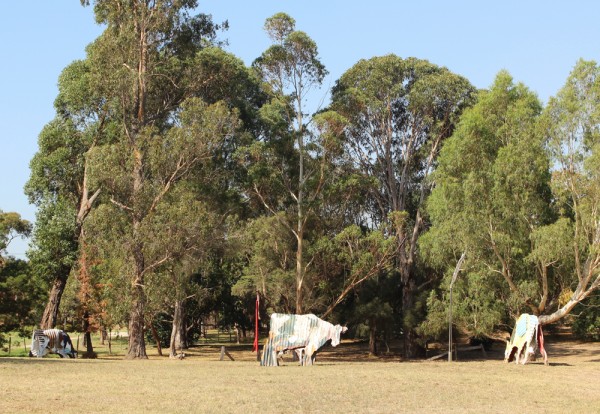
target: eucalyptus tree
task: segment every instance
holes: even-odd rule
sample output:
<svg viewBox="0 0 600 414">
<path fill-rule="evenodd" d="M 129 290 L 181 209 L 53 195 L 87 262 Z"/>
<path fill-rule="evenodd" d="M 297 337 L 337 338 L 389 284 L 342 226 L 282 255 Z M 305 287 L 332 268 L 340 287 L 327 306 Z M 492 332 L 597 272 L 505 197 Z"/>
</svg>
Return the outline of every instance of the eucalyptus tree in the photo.
<svg viewBox="0 0 600 414">
<path fill-rule="evenodd" d="M 15 238 L 30 236 L 32 225 L 26 220 L 22 219 L 18 213 L 12 212 L 4 212 L 0 209 L 0 346 L 4 341 L 3 332 L 7 332 L 21 328 L 33 322 L 32 318 L 35 314 L 37 301 L 41 298 L 44 285 L 40 279 L 32 276 L 29 264 L 25 261 L 13 258 L 7 253 L 6 249 Z"/>
<path fill-rule="evenodd" d="M 69 276 L 76 264 L 82 225 L 100 193 L 100 188 L 90 189 L 88 183 L 88 173 L 86 155 L 90 149 L 106 140 L 106 130 L 108 116 L 105 103 L 92 88 L 88 61 L 74 61 L 64 69 L 59 78 L 59 93 L 55 101 L 56 117 L 45 126 L 38 137 L 38 150 L 30 162 L 31 175 L 24 189 L 30 202 L 37 205 L 36 227 L 33 236 L 33 247 L 29 254 L 35 272 L 46 277 L 51 285 L 48 301 L 39 326 L 44 329 L 52 328 L 56 325 L 61 298 Z"/>
<path fill-rule="evenodd" d="M 0 209 L 0 266 L 2 266 L 5 260 L 6 250 L 9 244 L 17 237 L 27 237 L 31 234 L 32 226 L 27 220 L 22 219 L 18 213 L 12 212 L 4 212 Z"/>
<path fill-rule="evenodd" d="M 179 183 L 184 182 L 196 166 L 213 156 L 215 148 L 232 135 L 238 124 L 237 118 L 224 103 L 206 104 L 197 98 L 204 79 L 198 79 L 194 73 L 193 66 L 196 53 L 212 42 L 202 31 L 200 18 L 190 17 L 189 12 L 198 5 L 195 0 L 158 2 L 137 0 L 125 3 L 113 0 L 98 0 L 93 2 L 97 22 L 106 25 L 105 32 L 87 49 L 96 89 L 110 106 L 115 115 L 115 139 L 109 144 L 97 147 L 90 155 L 92 181 L 105 189 L 111 206 L 105 213 L 114 218 L 122 227 L 114 231 L 121 239 L 115 240 L 125 252 L 120 269 L 130 283 L 129 342 L 127 358 L 146 358 L 144 335 L 144 313 L 146 301 L 146 277 L 174 258 L 174 253 L 164 244 L 164 249 L 156 248 L 158 244 L 170 242 L 168 237 L 157 239 L 153 233 L 154 224 L 161 221 L 161 212 L 177 204 L 173 197 Z"/>
<path fill-rule="evenodd" d="M 443 149 L 435 179 L 436 183 L 428 208 L 433 224 L 431 232 L 421 240 L 430 260 L 441 264 L 462 250 L 468 250 L 467 275 L 456 283 L 461 299 L 458 310 L 459 323 L 467 331 L 477 335 L 489 335 L 509 313 L 513 317 L 524 311 L 538 315 L 542 324 L 552 323 L 563 317 L 600 287 L 598 246 L 599 242 L 598 142 L 600 136 L 598 128 L 600 71 L 595 62 L 579 61 L 563 87 L 543 111 L 537 97 L 521 84 L 514 85 L 509 75 L 501 71 L 490 90 L 482 93 L 476 106 L 465 114 L 455 134 Z M 447 312 L 440 298 L 433 294 L 430 298 L 430 317 L 424 330 L 434 331 Z"/>
<path fill-rule="evenodd" d="M 542 107 L 536 95 L 522 84 L 514 84 L 511 76 L 504 71 L 499 73 L 490 89 L 480 92 L 478 102 L 464 113 L 455 132 L 442 149 L 438 167 L 433 177 L 436 186 L 428 202 L 428 210 L 433 226 L 420 243 L 430 263 L 447 267 L 447 277 L 462 251 L 468 252 L 465 269 L 455 288 L 458 299 L 452 316 L 460 327 L 474 336 L 490 335 L 499 322 L 506 320 L 507 305 L 510 313 L 517 314 L 526 306 L 529 313 L 542 314 L 548 305 L 550 279 L 555 275 L 547 270 L 552 260 L 544 262 L 540 245 L 544 238 L 553 238 L 544 226 L 553 222 L 554 216 L 551 206 L 549 159 L 544 149 L 544 141 L 538 126 Z M 432 291 L 429 301 L 429 320 L 423 327 L 431 332 L 442 321 L 446 320 L 446 307 Z M 555 248 L 563 244 L 565 238 L 556 233 Z"/>
<path fill-rule="evenodd" d="M 474 89 L 467 80 L 427 61 L 414 58 L 402 59 L 393 54 L 360 61 L 342 75 L 333 89 L 331 108 L 347 120 L 345 134 L 347 158 L 351 160 L 359 174 L 373 183 L 369 191 L 368 208 L 369 225 L 375 229 L 388 220 L 395 226 L 394 233 L 398 247 L 395 256 L 395 266 L 401 277 L 402 291 L 402 308 L 405 327 L 405 349 L 407 356 L 412 357 L 416 354 L 415 315 L 413 311 L 419 283 L 416 268 L 418 255 L 417 240 L 425 227 L 424 204 L 430 191 L 431 183 L 428 178 L 434 167 L 439 150 L 444 140 L 451 135 L 461 113 L 472 101 Z"/>
<path fill-rule="evenodd" d="M 567 315 L 574 307 L 594 294 L 600 287 L 600 68 L 595 61 L 579 60 L 570 74 L 564 86 L 549 102 L 544 111 L 542 124 L 553 167 L 551 184 L 553 197 L 559 208 L 559 217 L 557 221 L 541 229 L 536 236 L 537 246 L 533 253 L 537 259 L 555 267 L 560 266 L 563 274 L 568 270 L 561 281 L 553 303 L 554 307 L 548 310 L 539 318 L 542 324 L 551 323 Z"/>
<path fill-rule="evenodd" d="M 283 217 L 277 214 L 286 209 L 289 215 L 281 221 L 295 237 L 295 312 L 302 313 L 304 308 L 305 280 L 309 260 L 305 257 L 305 246 L 306 232 L 313 210 L 312 206 L 321 194 L 326 178 L 323 155 L 324 148 L 310 133 L 307 100 L 308 94 L 321 84 L 327 72 L 319 57 L 316 43 L 305 33 L 295 29 L 295 20 L 284 13 L 279 13 L 267 19 L 264 27 L 273 44 L 253 64 L 264 81 L 271 101 L 262 107 L 260 114 L 266 125 L 265 140 L 257 143 L 248 150 L 249 157 L 256 165 L 250 169 L 252 191 L 266 210 L 276 217 Z"/>
</svg>

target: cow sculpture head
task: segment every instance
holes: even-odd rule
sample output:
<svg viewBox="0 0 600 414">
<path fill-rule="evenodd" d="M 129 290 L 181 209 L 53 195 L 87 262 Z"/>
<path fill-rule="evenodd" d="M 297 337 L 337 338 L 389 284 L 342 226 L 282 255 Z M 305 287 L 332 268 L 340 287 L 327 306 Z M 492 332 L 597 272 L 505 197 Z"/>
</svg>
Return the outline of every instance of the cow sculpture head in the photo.
<svg viewBox="0 0 600 414">
<path fill-rule="evenodd" d="M 67 333 L 63 333 L 63 335 L 61 339 L 62 350 L 63 351 L 58 354 L 62 357 L 67 356 L 70 358 L 77 358 L 77 352 L 74 348 L 71 340 L 68 334 Z"/>
<path fill-rule="evenodd" d="M 348 329 L 348 328 L 344 326 L 339 325 L 339 324 L 334 326 L 335 332 L 333 336 L 331 341 L 331 345 L 335 347 L 335 346 L 339 345 L 341 338 L 341 334 L 345 333 Z"/>
</svg>

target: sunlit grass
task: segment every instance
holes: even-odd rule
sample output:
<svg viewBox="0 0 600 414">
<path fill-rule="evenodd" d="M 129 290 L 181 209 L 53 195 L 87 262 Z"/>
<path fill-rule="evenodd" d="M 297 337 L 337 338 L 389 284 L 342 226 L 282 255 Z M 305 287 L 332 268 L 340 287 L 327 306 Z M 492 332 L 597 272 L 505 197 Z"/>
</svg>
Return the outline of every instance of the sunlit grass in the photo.
<svg viewBox="0 0 600 414">
<path fill-rule="evenodd" d="M 215 344 L 191 349 L 184 360 L 171 360 L 153 355 L 147 361 L 126 361 L 120 358 L 110 359 L 102 356 L 97 360 L 73 360 L 18 358 L 0 358 L 0 412 L 45 412 L 54 407 L 65 413 L 78 412 L 170 412 L 295 413 L 299 412 L 348 413 L 449 412 L 464 413 L 501 412 L 586 413 L 598 412 L 600 405 L 600 344 L 581 344 L 573 351 L 565 351 L 565 344 L 549 344 L 551 367 L 538 362 L 525 366 L 502 363 L 496 356 L 489 360 L 464 362 L 382 362 L 374 358 L 352 363 L 347 352 L 341 361 L 331 349 L 312 367 L 300 367 L 288 360 L 282 367 L 259 367 L 248 345 L 238 347 L 227 345 L 236 361 L 219 361 L 219 346 Z M 336 351 L 343 351 L 344 343 Z"/>
</svg>

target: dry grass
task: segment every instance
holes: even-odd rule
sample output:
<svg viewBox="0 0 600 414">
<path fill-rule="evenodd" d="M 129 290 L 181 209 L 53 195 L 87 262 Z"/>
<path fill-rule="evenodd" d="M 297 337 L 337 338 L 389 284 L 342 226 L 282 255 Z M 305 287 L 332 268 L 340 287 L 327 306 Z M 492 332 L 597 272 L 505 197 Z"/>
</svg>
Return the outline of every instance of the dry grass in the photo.
<svg viewBox="0 0 600 414">
<path fill-rule="evenodd" d="M 207 346 L 193 349 L 185 360 L 171 360 L 154 356 L 148 361 L 125 361 L 121 359 L 104 357 L 98 360 L 76 360 L 12 358 L 0 358 L 0 412 L 46 412 L 58 409 L 62 412 L 107 412 L 298 413 L 323 413 L 478 412 L 600 413 L 600 343 L 553 342 L 548 345 L 551 366 L 547 367 L 538 362 L 526 366 L 506 365 L 501 362 L 499 349 L 491 353 L 488 360 L 462 360 L 466 357 L 481 358 L 478 352 L 462 355 L 460 362 L 400 362 L 394 358 L 383 360 L 367 357 L 362 348 L 344 342 L 334 353 L 331 348 L 320 356 L 315 367 L 302 368 L 289 361 L 282 367 L 261 368 L 246 347 L 227 346 L 236 361 L 219 361 L 219 346 Z"/>
</svg>

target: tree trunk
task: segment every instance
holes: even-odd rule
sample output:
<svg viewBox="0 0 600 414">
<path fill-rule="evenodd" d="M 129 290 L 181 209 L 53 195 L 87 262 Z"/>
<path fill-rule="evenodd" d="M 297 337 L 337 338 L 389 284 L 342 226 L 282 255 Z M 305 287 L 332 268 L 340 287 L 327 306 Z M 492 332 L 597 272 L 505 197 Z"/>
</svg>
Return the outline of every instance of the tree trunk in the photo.
<svg viewBox="0 0 600 414">
<path fill-rule="evenodd" d="M 302 235 L 298 234 L 298 241 L 296 265 L 296 314 L 302 314 L 303 310 L 303 281 L 304 275 L 302 261 L 303 263 L 303 240 Z"/>
<path fill-rule="evenodd" d="M 83 319 L 84 345 L 86 346 L 86 352 L 81 357 L 91 359 L 98 357 L 97 356 L 93 349 L 89 319 L 89 312 L 85 310 L 84 314 Z"/>
<path fill-rule="evenodd" d="M 135 262 L 135 275 L 132 290 L 132 303 L 130 312 L 129 329 L 129 344 L 126 359 L 147 359 L 146 348 L 144 334 L 144 314 L 146 298 L 145 296 L 143 271 L 144 267 L 144 259 L 142 251 L 142 247 L 138 244 L 134 249 L 133 255 Z M 134 233 L 137 229 L 140 223 L 134 223 Z M 137 238 L 134 234 L 134 240 Z"/>
<path fill-rule="evenodd" d="M 155 342 L 157 347 L 157 351 L 159 356 L 163 356 L 161 340 L 159 336 L 155 326 L 151 323 L 150 325 L 152 336 Z"/>
<path fill-rule="evenodd" d="M 172 330 L 170 341 L 170 351 L 169 358 L 176 358 L 178 353 L 177 352 L 178 350 L 187 349 L 187 343 L 186 332 L 184 324 L 184 306 L 182 301 L 176 299 L 175 303 L 173 319 Z"/>
<path fill-rule="evenodd" d="M 418 336 L 415 329 L 415 317 L 414 312 L 416 288 L 414 279 L 411 271 L 407 268 L 401 268 L 402 292 L 402 307 L 404 338 L 404 351 L 405 357 L 409 359 L 419 357 L 424 355 L 424 348 L 417 342 Z"/>
<path fill-rule="evenodd" d="M 133 242 L 132 255 L 134 262 L 134 272 L 132 283 L 132 301 L 129 324 L 129 345 L 126 359 L 147 359 L 146 349 L 144 335 L 144 315 L 146 298 L 144 288 L 145 259 L 143 249 L 142 235 L 140 233 L 140 227 L 144 217 L 144 213 L 142 213 L 141 202 L 143 186 L 143 157 L 141 151 L 134 145 L 132 149 L 134 157 L 132 176 L 133 185 L 132 192 L 133 205 L 132 222 L 132 233 Z M 137 130 L 133 130 L 133 137 L 137 136 Z"/>
<path fill-rule="evenodd" d="M 132 289 L 133 293 L 131 310 L 130 310 L 128 351 L 125 357 L 127 359 L 147 359 L 146 346 L 144 336 L 144 320 L 145 294 L 143 284 L 143 276 L 140 271 L 139 263 L 136 263 L 137 271 L 138 275 L 137 275 Z"/>
<path fill-rule="evenodd" d="M 374 356 L 377 355 L 377 334 L 376 325 L 375 321 L 371 321 L 370 327 L 369 344 L 369 354 Z"/>
<path fill-rule="evenodd" d="M 62 295 L 70 272 L 70 268 L 68 269 L 61 269 L 62 271 L 54 280 L 47 304 L 44 311 L 40 325 L 40 329 L 51 329 L 56 326 L 58 318 L 58 313 Z"/>
</svg>

